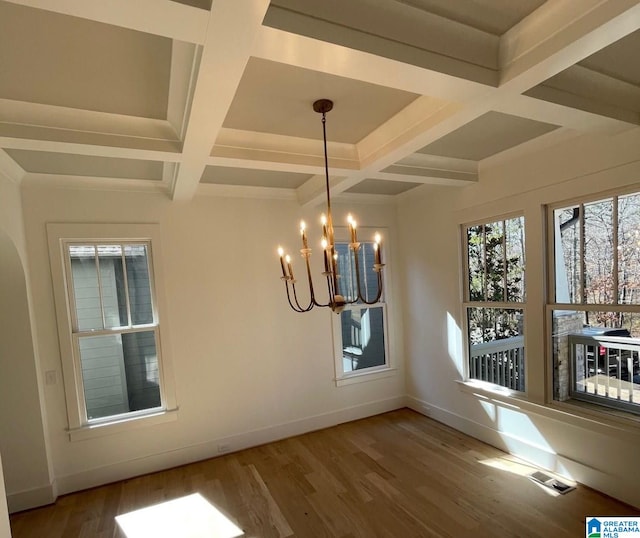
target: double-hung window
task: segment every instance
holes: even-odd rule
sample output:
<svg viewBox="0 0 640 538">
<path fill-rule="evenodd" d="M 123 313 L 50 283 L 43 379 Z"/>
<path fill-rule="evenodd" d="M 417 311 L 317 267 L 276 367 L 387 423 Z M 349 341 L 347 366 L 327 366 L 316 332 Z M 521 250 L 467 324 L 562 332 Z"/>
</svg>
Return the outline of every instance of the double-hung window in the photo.
<svg viewBox="0 0 640 538">
<path fill-rule="evenodd" d="M 334 333 L 336 368 L 336 378 L 339 385 L 362 378 L 360 375 L 389 370 L 386 303 L 383 293 L 379 300 L 373 304 L 366 304 L 360 301 L 346 306 L 338 316 L 334 316 Z M 345 297 L 347 301 L 351 301 L 357 297 L 357 288 L 356 269 L 348 242 L 336 241 L 339 274 L 338 285 L 339 293 Z M 378 274 L 374 271 L 375 253 L 373 242 L 361 241 L 360 246 L 360 261 L 359 266 L 361 288 L 367 302 L 375 299 L 378 286 Z"/>
<path fill-rule="evenodd" d="M 90 237 L 64 236 L 65 228 L 73 228 L 78 225 L 49 225 L 54 279 L 63 281 L 56 282 L 58 314 L 65 319 L 59 320 L 63 366 L 69 413 L 69 425 L 71 430 L 120 422 L 162 413 L 174 406 L 172 392 L 166 388 L 166 363 L 163 359 L 160 341 L 160 324 L 155 282 L 153 247 L 151 238 L 121 239 Z"/>
<path fill-rule="evenodd" d="M 525 293 L 524 279 L 525 259 L 524 217 L 518 216 L 464 227 L 464 241 L 466 256 L 466 264 L 464 294 L 464 306 L 466 321 L 468 352 L 468 378 L 487 382 L 519 391 L 525 391 L 525 354 L 524 337 Z"/>
<path fill-rule="evenodd" d="M 551 325 L 554 380 L 554 399 L 561 401 L 573 399 L 640 413 L 640 193 L 635 192 L 583 200 L 548 208 L 550 254 L 549 258 L 550 292 L 548 313 Z"/>
</svg>

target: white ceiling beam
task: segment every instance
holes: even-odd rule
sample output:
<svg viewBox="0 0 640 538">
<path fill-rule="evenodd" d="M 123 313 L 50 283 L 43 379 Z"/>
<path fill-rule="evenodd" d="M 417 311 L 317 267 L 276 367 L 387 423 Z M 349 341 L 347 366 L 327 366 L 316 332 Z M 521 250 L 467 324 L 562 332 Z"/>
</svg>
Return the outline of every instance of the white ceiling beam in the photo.
<svg viewBox="0 0 640 538">
<path fill-rule="evenodd" d="M 477 175 L 462 179 L 449 178 L 436 175 L 429 176 L 400 174 L 391 172 L 377 172 L 369 175 L 367 179 L 378 179 L 388 181 L 405 182 L 425 184 L 435 185 L 452 186 L 456 187 L 463 186 L 467 186 L 474 183 L 477 183 L 478 179 Z"/>
<path fill-rule="evenodd" d="M 162 140 L 175 142 L 179 140 L 178 135 L 171 123 L 166 120 L 88 110 L 52 105 L 6 99 L 0 98 L 0 133 L 2 133 L 2 128 L 11 125 L 26 127 L 56 129 L 67 132 L 76 132 Z"/>
<path fill-rule="evenodd" d="M 76 176 L 65 174 L 27 173 L 22 182 L 35 184 L 52 185 L 88 189 L 115 191 L 131 191 L 156 192 L 166 194 L 169 188 L 168 184 L 164 181 L 140 179 L 114 178 L 109 177 L 87 176 Z"/>
<path fill-rule="evenodd" d="M 496 104 L 495 110 L 500 112 L 534 120 L 562 126 L 580 131 L 617 132 L 633 126 L 627 122 L 572 107 L 565 104 L 561 104 L 521 94 L 507 96 Z"/>
<path fill-rule="evenodd" d="M 640 28 L 640 0 L 564 0 L 563 1 L 547 2 L 537 10 L 503 35 L 500 46 L 500 87 L 508 86 L 511 91 L 521 93 L 541 83 L 594 53 Z"/>
<path fill-rule="evenodd" d="M 250 161 L 287 163 L 293 165 L 317 167 L 323 167 L 324 163 L 323 145 L 320 140 L 235 129 L 221 128 L 211 153 L 211 157 L 229 158 Z M 340 170 L 347 170 L 360 168 L 357 147 L 353 144 L 328 141 L 328 152 L 330 156 L 330 167 Z"/>
<path fill-rule="evenodd" d="M 203 10 L 168 0 L 11 0 L 7 0 L 13 3 L 72 16 L 161 36 L 177 40 L 200 44 L 204 42 L 207 28 L 209 13 Z"/>
<path fill-rule="evenodd" d="M 296 189 L 296 196 L 299 204 L 304 207 L 313 207 L 326 202 L 326 176 L 322 174 L 311 178 Z M 360 172 L 354 172 L 352 176 L 340 177 L 330 176 L 329 181 L 331 196 L 338 195 L 354 185 L 360 182 L 363 178 Z"/>
<path fill-rule="evenodd" d="M 433 70 L 339 45 L 263 26 L 258 34 L 252 54 L 256 57 L 329 74 L 367 82 L 423 95 L 427 95 L 449 100 L 466 100 L 486 91 L 486 85 L 460 78 Z"/>
<path fill-rule="evenodd" d="M 213 4 L 202 55 L 183 148 L 183 159 L 178 172 L 172 195 L 173 199 L 188 200 L 194 196 L 207 161 L 230 106 L 252 50 L 255 37 L 259 30 L 270 0 L 216 0 Z"/>
<path fill-rule="evenodd" d="M 546 85 L 542 85 L 532 89 L 528 92 L 532 97 L 547 101 L 558 103 L 567 107 L 584 111 L 589 113 L 611 118 L 630 124 L 640 124 L 640 115 L 637 111 L 625 109 L 610 103 L 601 101 L 593 98 L 581 95 L 576 95 L 574 92 Z"/>
<path fill-rule="evenodd" d="M 182 157 L 178 151 L 164 151 L 149 149 L 104 145 L 104 143 L 94 144 L 87 142 L 72 142 L 41 139 L 33 139 L 21 137 L 0 136 L 0 147 L 8 149 L 16 149 L 85 155 L 94 156 L 172 162 L 179 162 Z"/>
<path fill-rule="evenodd" d="M 387 2 L 385 17 L 368 17 L 362 15 L 371 9 L 371 1 L 353 0 L 346 2 L 339 0 L 296 0 L 289 3 L 291 10 L 274 5 L 270 8 L 265 19 L 265 25 L 331 43 L 427 69 L 449 74 L 461 79 L 472 80 L 493 86 L 497 85 L 497 57 L 499 37 L 424 10 L 407 9 L 399 2 Z"/>
<path fill-rule="evenodd" d="M 188 117 L 190 110 L 191 100 L 196 82 L 198 64 L 200 59 L 201 47 L 188 43 L 174 40 L 172 47 L 171 69 L 169 81 L 169 89 L 167 111 L 167 120 L 174 129 L 179 139 L 183 141 L 186 130 Z"/>
</svg>

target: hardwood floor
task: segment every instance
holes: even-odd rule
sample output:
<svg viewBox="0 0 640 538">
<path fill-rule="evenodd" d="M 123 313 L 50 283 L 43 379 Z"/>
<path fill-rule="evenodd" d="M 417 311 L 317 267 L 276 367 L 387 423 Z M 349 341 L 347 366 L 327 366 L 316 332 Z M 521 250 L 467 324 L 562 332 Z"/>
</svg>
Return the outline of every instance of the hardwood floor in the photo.
<svg viewBox="0 0 640 538">
<path fill-rule="evenodd" d="M 114 520 L 115 515 L 198 492 L 230 517 L 252 538 L 295 536 L 305 538 L 338 537 L 346 538 L 399 537 L 576 537 L 585 535 L 585 517 L 593 515 L 637 515 L 639 511 L 583 486 L 563 496 L 553 496 L 521 474 L 533 469 L 496 449 L 409 410 L 403 409 L 217 458 L 64 496 L 53 505 L 11 516 L 13 538 L 121 537 Z"/>
</svg>

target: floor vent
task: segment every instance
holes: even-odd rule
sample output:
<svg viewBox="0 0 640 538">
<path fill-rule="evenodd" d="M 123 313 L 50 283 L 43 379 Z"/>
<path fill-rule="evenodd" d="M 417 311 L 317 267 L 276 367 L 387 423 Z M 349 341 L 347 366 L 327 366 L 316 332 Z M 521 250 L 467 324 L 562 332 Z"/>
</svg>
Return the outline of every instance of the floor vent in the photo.
<svg viewBox="0 0 640 538">
<path fill-rule="evenodd" d="M 565 494 L 575 489 L 575 486 L 567 484 L 559 480 L 540 471 L 536 471 L 528 475 L 530 479 L 548 488 L 557 493 L 561 494 Z"/>
</svg>

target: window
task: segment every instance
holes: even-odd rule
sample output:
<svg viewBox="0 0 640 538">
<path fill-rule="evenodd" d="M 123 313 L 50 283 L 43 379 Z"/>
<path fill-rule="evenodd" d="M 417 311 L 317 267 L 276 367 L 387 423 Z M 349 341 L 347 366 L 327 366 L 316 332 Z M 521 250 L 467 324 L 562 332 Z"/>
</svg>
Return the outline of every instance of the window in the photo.
<svg viewBox="0 0 640 538">
<path fill-rule="evenodd" d="M 520 216 L 465 227 L 466 275 L 464 308 L 466 316 L 468 351 L 468 377 L 520 391 L 525 391 L 525 352 L 523 328 L 524 324 L 525 298 L 524 273 L 525 263 L 524 218 Z"/>
<path fill-rule="evenodd" d="M 640 192 L 610 196 L 595 200 L 585 200 L 549 210 L 551 242 L 553 249 L 550 266 L 551 298 L 548 310 L 551 320 L 554 380 L 554 399 L 561 401 L 575 399 L 640 413 Z"/>
<path fill-rule="evenodd" d="M 389 369 L 386 323 L 386 306 L 383 295 L 380 300 L 370 305 L 359 301 L 346 307 L 338 316 L 334 316 L 334 339 L 336 343 L 336 376 L 339 384 L 350 379 L 354 380 L 364 373 L 371 373 Z M 349 301 L 357 297 L 356 268 L 347 242 L 336 242 L 339 275 L 338 285 L 339 293 Z M 375 254 L 373 242 L 361 242 L 359 267 L 361 287 L 367 301 L 374 301 L 378 286 L 378 273 L 374 271 L 374 258 Z"/>
<path fill-rule="evenodd" d="M 48 225 L 58 311 L 63 368 L 69 413 L 70 430 L 122 422 L 130 419 L 158 415 L 175 406 L 172 390 L 167 388 L 167 362 L 161 352 L 158 307 L 154 284 L 156 275 L 151 238 L 119 240 L 96 237 L 77 238 L 78 225 Z M 72 231 L 77 233 L 67 238 L 64 234 Z"/>
</svg>

